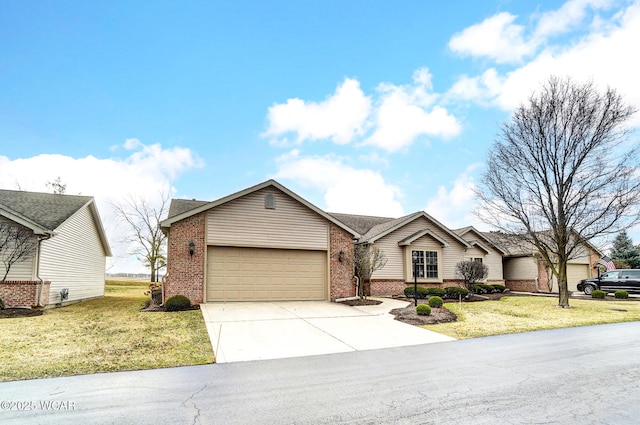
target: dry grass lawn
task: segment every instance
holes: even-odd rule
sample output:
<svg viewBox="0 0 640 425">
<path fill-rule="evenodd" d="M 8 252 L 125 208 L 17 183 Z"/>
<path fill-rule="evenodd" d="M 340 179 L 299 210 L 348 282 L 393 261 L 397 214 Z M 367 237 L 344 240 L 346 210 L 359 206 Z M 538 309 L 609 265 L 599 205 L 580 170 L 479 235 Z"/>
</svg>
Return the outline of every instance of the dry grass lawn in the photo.
<svg viewBox="0 0 640 425">
<path fill-rule="evenodd" d="M 180 312 L 139 312 L 148 296 L 143 295 L 148 284 L 128 281 L 106 281 L 105 298 L 87 301 L 47 311 L 43 316 L 1 319 L 0 345 L 2 352 L 0 359 L 0 381 L 17 380 L 115 371 L 147 369 L 213 363 L 214 356 L 203 318 L 199 310 Z"/>
<path fill-rule="evenodd" d="M 424 328 L 459 339 L 479 337 L 494 335 L 550 329 L 640 320 L 640 301 L 584 300 L 570 299 L 571 309 L 564 309 L 556 307 L 558 303 L 557 298 L 544 297 L 519 297 L 505 297 L 496 301 L 488 301 L 469 303 L 446 303 L 445 306 L 459 316 L 457 322 L 423 326 Z"/>
</svg>

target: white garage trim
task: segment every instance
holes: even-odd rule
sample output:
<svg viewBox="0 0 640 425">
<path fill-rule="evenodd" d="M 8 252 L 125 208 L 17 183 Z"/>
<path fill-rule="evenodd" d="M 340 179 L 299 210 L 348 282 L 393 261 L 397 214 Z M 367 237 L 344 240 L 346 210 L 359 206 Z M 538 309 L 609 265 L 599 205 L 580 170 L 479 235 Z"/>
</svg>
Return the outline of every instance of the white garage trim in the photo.
<svg viewBox="0 0 640 425">
<path fill-rule="evenodd" d="M 206 301 L 259 301 L 290 300 L 328 300 L 327 252 L 323 250 L 306 250 L 238 247 L 209 246 L 207 253 L 207 270 Z"/>
</svg>

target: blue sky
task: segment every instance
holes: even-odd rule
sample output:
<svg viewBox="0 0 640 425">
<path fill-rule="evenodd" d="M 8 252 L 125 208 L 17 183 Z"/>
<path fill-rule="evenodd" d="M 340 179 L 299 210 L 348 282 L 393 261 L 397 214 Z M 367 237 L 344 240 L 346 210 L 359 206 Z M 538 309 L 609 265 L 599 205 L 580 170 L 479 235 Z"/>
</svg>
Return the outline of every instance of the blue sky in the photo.
<svg viewBox="0 0 640 425">
<path fill-rule="evenodd" d="M 423 209 L 452 228 L 472 224 L 483 228 L 473 214 L 473 188 L 483 170 L 484 159 L 501 123 L 552 72 L 617 88 L 629 103 L 640 106 L 640 87 L 637 83 L 637 42 L 640 38 L 640 2 L 616 0 L 430 2 L 426 1 L 202 1 L 170 2 L 2 1 L 0 29 L 0 188 L 46 191 L 46 183 L 60 177 L 69 192 L 95 196 L 112 243 L 117 246 L 120 232 L 109 205 L 130 196 L 152 198 L 170 184 L 176 197 L 214 200 L 272 177 L 321 208 L 337 212 L 398 216 Z M 139 267 L 127 260 L 115 258 L 113 270 Z M 640 243 L 640 232 L 632 231 L 633 242 Z M 640 116 L 631 125 L 640 126 Z"/>
</svg>

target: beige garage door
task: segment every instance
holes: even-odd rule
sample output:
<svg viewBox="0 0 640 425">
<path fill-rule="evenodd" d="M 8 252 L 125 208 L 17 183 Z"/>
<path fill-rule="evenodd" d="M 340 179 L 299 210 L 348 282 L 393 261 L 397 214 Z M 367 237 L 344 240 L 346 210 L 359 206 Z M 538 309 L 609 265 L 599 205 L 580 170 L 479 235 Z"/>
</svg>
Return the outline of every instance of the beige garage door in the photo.
<svg viewBox="0 0 640 425">
<path fill-rule="evenodd" d="M 567 275 L 568 291 L 577 291 L 577 285 L 582 279 L 586 279 L 590 277 L 589 272 L 589 265 L 585 264 L 567 264 Z"/>
<path fill-rule="evenodd" d="M 292 250 L 253 248 L 219 247 L 210 246 L 208 250 L 207 293 L 207 301 L 256 301 L 279 300 L 327 300 L 327 259 L 325 251 Z"/>
</svg>

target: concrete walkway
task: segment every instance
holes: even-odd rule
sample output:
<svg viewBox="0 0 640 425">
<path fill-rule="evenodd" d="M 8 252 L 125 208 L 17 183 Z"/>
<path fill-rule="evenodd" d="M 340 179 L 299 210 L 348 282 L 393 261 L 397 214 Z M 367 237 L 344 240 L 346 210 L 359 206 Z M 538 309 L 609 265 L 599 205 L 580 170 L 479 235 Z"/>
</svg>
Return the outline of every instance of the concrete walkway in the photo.
<svg viewBox="0 0 640 425">
<path fill-rule="evenodd" d="M 201 309 L 218 363 L 306 356 L 433 343 L 454 340 L 453 338 L 394 320 L 390 310 L 407 306 L 407 302 L 384 298 L 375 298 L 383 302 L 379 305 L 352 307 L 336 303 L 307 301 L 295 302 L 249 302 L 201 304 Z"/>
</svg>

